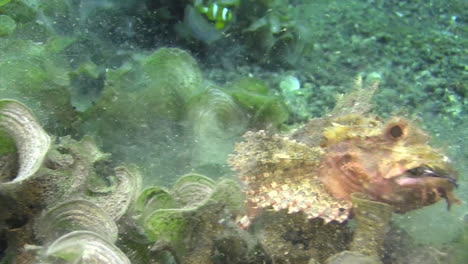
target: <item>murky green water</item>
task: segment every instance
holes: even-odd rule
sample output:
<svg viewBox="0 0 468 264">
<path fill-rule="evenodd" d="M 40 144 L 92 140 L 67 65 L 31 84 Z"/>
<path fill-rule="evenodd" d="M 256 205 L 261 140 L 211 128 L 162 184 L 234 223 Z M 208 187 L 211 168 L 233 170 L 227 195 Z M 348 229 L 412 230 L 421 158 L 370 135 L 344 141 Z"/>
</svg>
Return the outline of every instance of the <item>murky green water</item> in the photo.
<svg viewBox="0 0 468 264">
<path fill-rule="evenodd" d="M 0 263 L 88 263 L 206 263 L 412 263 L 468 263 L 466 161 L 468 156 L 467 79 L 467 1 L 458 0 L 403 1 L 245 0 L 95 0 L 0 0 L 0 187 Z M 379 203 L 363 203 L 365 217 L 360 219 L 357 207 L 337 186 L 351 187 L 354 183 L 326 180 L 335 167 L 345 175 L 352 175 L 372 200 L 389 203 L 395 208 L 405 203 L 420 208 L 386 219 Z M 424 178 L 436 183 L 423 182 L 404 195 L 387 186 Z M 395 176 L 396 180 L 375 191 L 374 183 Z M 427 142 L 424 133 L 413 132 L 420 128 L 431 138 Z M 392 124 L 392 116 L 406 117 Z"/>
</svg>

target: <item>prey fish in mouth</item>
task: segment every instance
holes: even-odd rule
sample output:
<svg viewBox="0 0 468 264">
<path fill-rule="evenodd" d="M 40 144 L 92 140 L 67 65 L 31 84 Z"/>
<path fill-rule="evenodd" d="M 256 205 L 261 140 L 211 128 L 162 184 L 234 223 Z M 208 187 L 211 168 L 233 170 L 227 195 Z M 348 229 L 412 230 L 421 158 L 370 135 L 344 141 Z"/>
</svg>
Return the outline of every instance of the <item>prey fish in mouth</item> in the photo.
<svg viewBox="0 0 468 264">
<path fill-rule="evenodd" d="M 448 192 L 446 191 L 458 187 L 457 181 L 455 177 L 450 175 L 454 175 L 453 172 L 447 172 L 440 168 L 434 169 L 427 165 L 422 165 L 422 166 L 411 169 L 407 171 L 400 177 L 396 180 L 399 185 L 403 187 L 412 186 L 422 185 L 426 184 L 431 185 L 430 182 L 432 182 L 432 192 L 436 195 L 440 197 L 445 199 L 447 203 L 447 209 L 450 209 L 452 203 L 460 203 L 454 196 L 452 192 Z M 427 199 L 428 195 L 423 198 Z"/>
<path fill-rule="evenodd" d="M 449 208 L 453 203 L 459 203 L 453 192 L 457 185 L 457 177 L 450 161 L 441 150 L 430 146 L 428 134 L 404 117 L 396 116 L 386 120 L 370 113 L 372 106 L 370 98 L 378 86 L 378 82 L 371 82 L 365 86 L 359 77 L 353 91 L 338 98 L 335 108 L 324 117 L 312 119 L 301 128 L 286 134 L 274 134 L 266 131 L 248 132 L 244 135 L 244 141 L 236 145 L 234 154 L 230 156 L 229 162 L 244 186 L 247 199 L 246 203 L 248 212 L 240 224 L 246 227 L 262 208 L 272 208 L 276 210 L 286 210 L 290 213 L 302 212 L 310 218 L 322 218 L 325 222 L 334 221 L 343 222 L 348 218 L 352 207 L 350 196 L 356 192 L 363 193 L 371 199 L 391 205 L 397 213 L 403 213 L 432 204 L 442 199 L 446 200 Z"/>
</svg>

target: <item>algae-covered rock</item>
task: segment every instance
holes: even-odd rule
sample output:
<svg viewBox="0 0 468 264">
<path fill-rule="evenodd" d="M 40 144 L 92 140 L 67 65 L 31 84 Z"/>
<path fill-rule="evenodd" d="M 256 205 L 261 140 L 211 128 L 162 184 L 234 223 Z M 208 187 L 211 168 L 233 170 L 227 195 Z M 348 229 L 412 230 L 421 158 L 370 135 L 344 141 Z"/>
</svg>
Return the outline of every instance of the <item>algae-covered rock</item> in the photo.
<svg viewBox="0 0 468 264">
<path fill-rule="evenodd" d="M 188 234 L 188 228 L 189 222 L 188 218 L 185 214 L 187 210 L 181 209 L 160 209 L 155 211 L 146 217 L 144 221 L 145 232 L 151 240 L 155 241 L 159 241 L 169 243 L 173 247 L 178 249 L 182 249 L 183 245 L 183 241 Z"/>
</svg>

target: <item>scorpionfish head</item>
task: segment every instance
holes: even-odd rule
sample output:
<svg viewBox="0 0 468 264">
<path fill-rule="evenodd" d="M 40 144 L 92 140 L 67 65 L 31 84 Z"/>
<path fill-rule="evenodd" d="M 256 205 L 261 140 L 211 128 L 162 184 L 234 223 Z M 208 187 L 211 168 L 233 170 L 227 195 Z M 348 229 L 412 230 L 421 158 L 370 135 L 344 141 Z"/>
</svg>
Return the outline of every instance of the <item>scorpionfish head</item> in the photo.
<svg viewBox="0 0 468 264">
<path fill-rule="evenodd" d="M 361 192 L 368 195 L 374 199 L 392 205 L 396 212 L 402 213 L 434 203 L 442 199 L 447 200 L 448 209 L 452 203 L 459 203 L 452 192 L 457 185 L 457 178 L 448 158 L 441 151 L 430 146 L 428 135 L 404 118 L 395 117 L 384 123 L 379 117 L 362 117 L 354 115 L 348 115 L 335 120 L 324 131 L 325 142 L 323 144 L 325 153 L 320 168 L 320 177 L 327 190 L 336 197 L 349 200 L 350 194 L 354 192 Z"/>
</svg>

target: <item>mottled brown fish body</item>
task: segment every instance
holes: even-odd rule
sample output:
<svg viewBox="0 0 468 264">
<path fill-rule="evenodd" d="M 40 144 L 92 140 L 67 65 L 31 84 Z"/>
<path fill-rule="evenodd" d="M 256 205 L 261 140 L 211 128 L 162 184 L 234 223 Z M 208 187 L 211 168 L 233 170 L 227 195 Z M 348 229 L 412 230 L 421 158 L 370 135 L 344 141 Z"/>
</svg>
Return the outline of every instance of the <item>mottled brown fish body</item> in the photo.
<svg viewBox="0 0 468 264">
<path fill-rule="evenodd" d="M 243 183 L 247 198 L 248 215 L 243 219 L 243 225 L 247 226 L 261 208 L 270 208 L 277 210 L 286 210 L 290 213 L 302 212 L 310 218 L 322 218 L 326 222 L 335 220 L 341 222 L 348 218 L 351 207 L 350 197 L 352 193 L 360 192 L 376 201 L 383 202 L 393 206 L 394 210 L 402 213 L 434 203 L 444 198 L 448 205 L 459 202 L 452 193 L 456 185 L 456 176 L 448 158 L 439 150 L 429 146 L 429 136 L 406 118 L 394 117 L 385 122 L 380 117 L 368 113 L 371 107 L 370 99 L 377 86 L 376 82 L 364 86 L 361 80 L 357 78 L 355 90 L 345 96 L 340 96 L 334 109 L 326 117 L 313 119 L 301 128 L 286 135 L 271 134 L 265 131 L 247 132 L 244 136 L 245 140 L 236 145 L 235 152 L 229 159 L 229 163 Z"/>
</svg>

